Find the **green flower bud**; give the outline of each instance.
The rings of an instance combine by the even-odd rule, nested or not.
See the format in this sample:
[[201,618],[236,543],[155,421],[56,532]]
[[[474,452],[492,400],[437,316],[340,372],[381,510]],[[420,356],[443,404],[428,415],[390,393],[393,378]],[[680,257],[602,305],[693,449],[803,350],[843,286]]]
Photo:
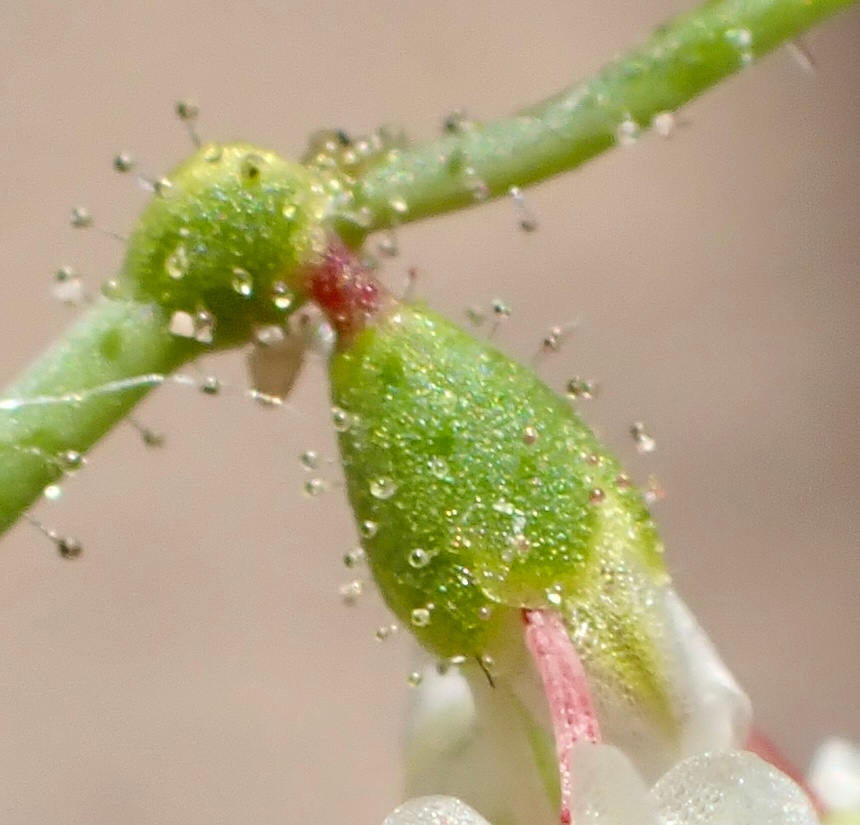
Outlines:
[[339,439],[349,496],[357,521],[376,524],[376,531],[363,542],[373,574],[389,606],[434,655],[497,662],[502,670],[514,643],[522,646],[522,632],[511,631],[523,608],[553,610],[562,615],[584,660],[599,680],[617,686],[616,693],[643,707],[664,726],[674,726],[668,671],[661,644],[665,636],[659,590],[667,581],[658,534],[640,495],[567,401],[551,390],[530,370],[422,307],[400,305],[386,297],[373,317],[361,316],[361,323],[341,323],[343,348],[330,361],[331,393],[341,421]]
[[297,302],[295,273],[314,259],[326,245],[322,226],[329,204],[324,180],[318,173],[255,146],[237,143],[205,145],[167,177],[155,183],[155,193],[129,243],[117,294],[155,301],[169,312],[182,312],[192,316],[204,313],[211,321],[211,343],[218,348],[247,341],[254,325],[281,322]]

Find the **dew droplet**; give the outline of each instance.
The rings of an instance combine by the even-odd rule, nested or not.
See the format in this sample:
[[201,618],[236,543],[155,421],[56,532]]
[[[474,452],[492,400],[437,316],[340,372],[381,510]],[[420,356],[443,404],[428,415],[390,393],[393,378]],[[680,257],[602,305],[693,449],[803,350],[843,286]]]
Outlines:
[[408,562],[410,566],[416,569],[420,569],[426,567],[430,562],[432,558],[432,555],[422,548],[415,548],[409,552]]
[[497,319],[506,319],[510,317],[512,310],[510,306],[504,301],[500,299],[494,299],[492,302],[492,310]]
[[312,498],[315,498],[320,496],[326,492],[327,486],[325,480],[321,478],[314,478],[305,482],[303,487],[305,495]]
[[62,496],[62,489],[60,485],[54,484],[50,484],[44,488],[43,495],[46,500],[53,502],[58,501]]
[[376,522],[369,520],[364,520],[361,524],[359,530],[361,537],[367,539],[371,539],[376,536],[378,529],[378,525]]
[[483,670],[488,673],[492,670],[495,665],[495,660],[491,655],[487,654],[483,654],[480,658],[480,664]]
[[353,421],[353,416],[338,406],[333,406],[331,409],[332,421],[334,427],[337,432],[343,433],[348,431],[352,425]]
[[482,606],[478,611],[478,617],[483,621],[488,621],[492,616],[493,612],[491,607],[487,606]]
[[421,628],[427,627],[430,623],[431,617],[431,612],[425,607],[421,607],[412,609],[410,616],[411,623],[414,627]]
[[214,376],[210,375],[205,377],[204,377],[200,384],[200,389],[202,393],[209,395],[217,395],[220,393],[222,386],[220,380]]
[[69,560],[75,559],[81,556],[83,549],[81,542],[75,538],[66,536],[57,538],[55,542],[59,555],[63,558]]
[[529,446],[535,444],[538,438],[538,430],[533,426],[528,426],[524,428],[522,436],[523,443]]
[[381,642],[385,641],[393,635],[395,634],[398,628],[396,624],[391,624],[387,625],[383,625],[378,628],[375,633],[375,637],[377,641]]
[[182,279],[188,271],[189,263],[187,251],[184,244],[180,244],[165,258],[164,268],[169,277],[175,280]]
[[223,156],[223,149],[220,144],[214,143],[209,143],[203,151],[203,159],[209,163],[214,163],[221,160]]
[[273,284],[272,289],[272,301],[276,309],[283,311],[287,310],[294,304],[294,295],[283,281],[278,281]]
[[628,117],[616,126],[615,137],[617,143],[622,146],[632,146],[638,141],[641,130],[639,124],[633,118]]
[[153,188],[156,195],[160,197],[168,197],[172,191],[173,187],[172,181],[168,177],[163,177],[154,182]]
[[594,453],[590,453],[585,456],[585,462],[590,466],[598,466],[601,462],[601,458],[599,454]]
[[420,686],[423,680],[422,674],[418,671],[412,671],[407,678],[407,682],[410,687],[416,688]]
[[598,505],[603,503],[606,499],[606,495],[604,491],[600,488],[595,488],[590,491],[589,498],[589,502],[594,505]]
[[201,309],[196,312],[193,319],[194,325],[194,339],[201,343],[212,343],[213,339],[216,320],[213,314],[207,310]]
[[674,113],[668,111],[657,113],[652,119],[652,126],[655,132],[661,137],[665,139],[671,137],[675,130],[676,123]]
[[616,484],[619,489],[624,490],[628,489],[632,486],[630,477],[624,473],[621,473],[616,476],[615,481]]
[[354,569],[364,563],[365,559],[365,551],[360,547],[356,547],[346,553],[343,558],[344,567],[345,566],[350,569]]
[[564,330],[560,327],[553,327],[545,337],[542,342],[542,348],[543,352],[548,354],[555,353],[559,351],[563,342]]
[[303,468],[307,470],[312,470],[317,468],[319,464],[319,455],[316,451],[308,450],[301,454],[300,461]]
[[110,299],[116,299],[122,297],[122,289],[117,279],[109,279],[103,283],[100,290],[103,297]]
[[436,457],[428,460],[428,467],[431,475],[440,480],[444,479],[448,476],[449,470],[447,462],[440,458]]
[[389,199],[388,204],[392,212],[398,215],[405,215],[408,213],[409,209],[407,202],[402,197],[396,196]]
[[593,398],[597,390],[596,384],[592,382],[579,377],[575,377],[568,380],[565,391],[568,397],[572,399],[576,399],[589,400]]
[[563,598],[560,592],[557,589],[551,588],[546,591],[546,596],[549,603],[555,606],[559,606],[563,603]]
[[232,290],[243,297],[250,297],[253,293],[253,286],[254,288],[253,278],[249,272],[244,269],[239,267],[234,267],[232,273]]
[[345,605],[354,606],[358,599],[363,594],[363,584],[361,580],[356,579],[343,585],[339,588],[339,594]]
[[81,469],[85,462],[85,456],[79,451],[70,449],[63,452],[58,456],[58,461],[64,472],[71,474]]
[[654,452],[656,448],[656,442],[654,438],[648,434],[642,422],[634,422],[630,427],[630,433],[636,446],[637,451],[641,454],[650,454]]
[[120,152],[113,158],[113,169],[119,173],[127,173],[133,170],[135,166],[135,161],[131,155],[125,152]]
[[384,476],[373,480],[370,484],[370,492],[373,497],[379,500],[387,500],[393,497],[396,491],[396,483],[389,477]]
[[72,210],[70,217],[70,223],[75,228],[90,228],[93,224],[93,218],[89,210],[83,207],[77,207]]
[[753,36],[751,31],[746,28],[730,28],[723,33],[726,41],[739,51],[742,65],[749,65],[753,60],[753,55],[751,49],[753,42]]

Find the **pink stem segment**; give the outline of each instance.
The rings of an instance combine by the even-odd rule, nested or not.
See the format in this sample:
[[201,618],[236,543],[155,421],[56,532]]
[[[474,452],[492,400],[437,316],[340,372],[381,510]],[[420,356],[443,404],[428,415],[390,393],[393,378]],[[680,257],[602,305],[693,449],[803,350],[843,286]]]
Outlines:
[[561,791],[561,805],[560,820],[563,825],[570,825],[572,818],[572,748],[575,743],[584,740],[600,744],[601,737],[584,668],[561,617],[554,612],[542,610],[524,610],[525,640],[540,675],[549,707],[556,745]]

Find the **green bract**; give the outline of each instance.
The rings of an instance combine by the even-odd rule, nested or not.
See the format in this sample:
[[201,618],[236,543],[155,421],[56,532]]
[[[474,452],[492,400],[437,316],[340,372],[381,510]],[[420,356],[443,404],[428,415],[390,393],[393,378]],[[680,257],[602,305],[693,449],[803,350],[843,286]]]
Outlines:
[[182,312],[211,318],[211,343],[219,347],[247,341],[254,325],[280,322],[295,303],[293,277],[298,268],[310,262],[324,244],[325,236],[321,227],[329,204],[323,179],[315,172],[250,144],[207,144],[156,186],[156,192],[130,240],[119,286],[120,294],[158,303],[166,312]]
[[340,444],[351,503],[366,537],[364,542],[373,573],[389,606],[429,650],[441,657],[463,657],[502,662],[513,637],[509,626],[521,607],[550,609],[563,613],[587,660],[628,694],[663,718],[670,717],[666,668],[660,653],[661,628],[647,596],[666,582],[660,539],[640,495],[568,403],[540,381],[534,373],[426,309],[403,306],[377,320],[331,361],[332,402],[343,410]]

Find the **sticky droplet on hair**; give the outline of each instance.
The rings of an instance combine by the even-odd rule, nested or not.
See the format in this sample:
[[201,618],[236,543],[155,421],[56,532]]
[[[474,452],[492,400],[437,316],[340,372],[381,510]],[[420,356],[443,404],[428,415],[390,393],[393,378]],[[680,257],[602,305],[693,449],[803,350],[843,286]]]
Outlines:
[[204,377],[200,384],[200,389],[204,394],[211,395],[216,395],[220,394],[222,387],[220,380],[215,376],[210,375]]
[[597,386],[595,383],[579,377],[574,377],[569,380],[566,385],[565,392],[569,398],[579,400],[589,400],[593,398],[597,391]]
[[325,480],[321,478],[314,478],[305,482],[303,488],[306,495],[311,498],[315,498],[320,496],[326,492],[327,486]]
[[319,465],[319,454],[313,450],[307,450],[302,453],[300,457],[300,463],[305,470],[315,470]]
[[634,441],[637,451],[641,454],[650,454],[654,452],[656,448],[656,442],[654,438],[646,432],[645,425],[640,421],[636,421],[630,427],[630,433]]
[[354,606],[363,593],[363,583],[359,578],[342,585],[339,589],[339,593],[343,603],[349,606]]
[[113,167],[116,172],[124,174],[132,171],[136,164],[134,158],[129,154],[125,152],[120,152],[113,158]]
[[77,207],[72,210],[70,217],[70,223],[75,228],[90,228],[93,224],[93,217],[89,211],[83,207]]
[[616,128],[615,135],[616,142],[621,146],[631,146],[637,143],[640,136],[641,130],[639,124],[633,119],[628,117],[619,123]]

